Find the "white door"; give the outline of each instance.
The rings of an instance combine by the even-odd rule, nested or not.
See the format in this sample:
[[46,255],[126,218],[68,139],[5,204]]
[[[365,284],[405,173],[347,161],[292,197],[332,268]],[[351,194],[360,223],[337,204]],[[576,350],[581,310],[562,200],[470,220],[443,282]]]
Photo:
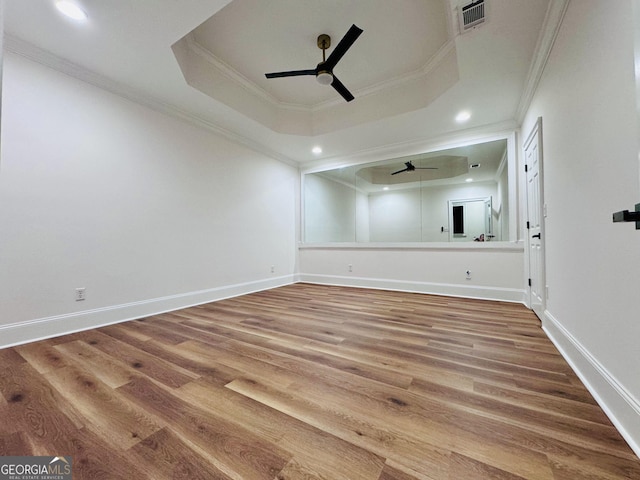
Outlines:
[[529,264],[530,306],[537,316],[542,319],[546,304],[545,286],[544,233],[543,198],[542,165],[542,144],[541,119],[540,117],[525,143],[524,148],[526,176],[527,204],[527,240]]

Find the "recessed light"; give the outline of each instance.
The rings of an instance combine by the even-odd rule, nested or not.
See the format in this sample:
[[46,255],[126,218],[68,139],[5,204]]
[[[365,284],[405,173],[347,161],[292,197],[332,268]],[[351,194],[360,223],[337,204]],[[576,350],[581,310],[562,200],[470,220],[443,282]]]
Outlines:
[[468,111],[462,111],[456,116],[455,120],[459,123],[463,123],[467,121],[471,118],[471,113]]
[[468,183],[473,182],[473,178],[468,178],[464,181]]
[[312,153],[316,155],[317,155],[321,154],[323,150],[322,149],[320,146],[314,146],[312,149]]
[[388,191],[390,189],[388,188],[390,187],[387,186],[383,187],[383,189],[384,191]]
[[79,21],[85,21],[88,17],[87,13],[76,3],[72,1],[68,0],[58,0],[55,4],[57,9],[66,16],[72,19]]

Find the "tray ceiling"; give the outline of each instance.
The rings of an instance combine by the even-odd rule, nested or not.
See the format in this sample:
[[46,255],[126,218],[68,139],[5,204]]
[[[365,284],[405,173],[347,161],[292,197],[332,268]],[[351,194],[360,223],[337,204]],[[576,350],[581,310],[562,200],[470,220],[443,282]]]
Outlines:
[[[520,114],[532,95],[564,11],[567,0],[486,0],[487,22],[467,34],[459,35],[455,20],[459,0],[321,0],[233,0],[78,0],[90,17],[83,25],[71,23],[56,11],[53,0],[21,0],[4,3],[5,51],[29,58],[121,96],[204,127],[266,155],[291,164],[317,167],[392,158],[430,151],[457,138],[467,139],[516,127]],[[313,78],[265,80],[264,73],[286,69],[313,68],[322,56],[314,41],[319,33],[328,33],[337,42],[353,23],[365,30],[334,71],[357,98],[348,104],[330,89],[316,84]],[[453,119],[463,109],[473,114],[468,122],[460,125]],[[310,152],[315,144],[324,147],[321,155]]]
[[[234,0],[189,33],[172,47],[188,84],[277,132],[303,135],[323,133],[425,107],[458,80],[457,64],[448,8],[446,0],[406,0],[399,4],[385,0],[318,1],[304,0]],[[328,56],[352,24],[359,26],[364,32],[338,64],[334,72],[357,98],[348,110],[334,89],[320,85],[310,76],[272,79],[265,79],[265,72],[312,69],[322,60],[322,51],[317,47],[316,40],[319,34],[329,34],[333,40]],[[404,97],[402,102],[389,102],[395,95]]]

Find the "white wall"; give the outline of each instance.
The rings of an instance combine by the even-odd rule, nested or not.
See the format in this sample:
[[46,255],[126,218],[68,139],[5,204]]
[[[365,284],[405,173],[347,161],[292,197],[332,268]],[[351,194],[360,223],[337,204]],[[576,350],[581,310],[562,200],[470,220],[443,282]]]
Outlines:
[[[305,175],[305,219],[307,235],[304,244],[299,247],[299,278],[303,281],[331,284],[414,291],[419,292],[520,302],[524,302],[524,251],[521,243],[471,242],[450,243],[448,232],[441,232],[441,227],[449,227],[448,201],[488,197],[506,202],[509,196],[506,169],[500,198],[496,181],[383,192],[366,196],[350,186],[327,179],[320,174]],[[354,202],[358,209],[355,220],[357,237],[354,241],[354,220],[347,210],[355,210]],[[344,242],[352,245],[312,245],[312,243]],[[336,225],[346,225],[347,235],[341,235]],[[503,209],[504,222],[509,222],[509,211]],[[312,214],[323,220],[314,226]],[[466,275],[467,270],[472,272],[470,279]],[[324,204],[310,205],[310,201]]]
[[356,242],[370,242],[370,225],[369,202],[369,196],[362,191],[356,190],[356,205],[355,209],[356,231]]
[[356,237],[356,190],[351,186],[337,182],[320,174],[307,175],[304,187],[305,223],[305,242],[354,242]]
[[[4,0],[0,0],[0,125],[2,120],[2,107],[1,103],[2,97],[2,77],[4,49]],[[0,146],[1,144],[1,137],[0,139]]]
[[[126,100],[15,55],[5,53],[0,184],[0,346],[111,321],[138,316],[293,281],[296,264],[296,211],[299,171],[196,127]],[[75,302],[75,288],[86,287],[86,301]]]
[[548,209],[546,224],[546,274],[549,296],[543,324],[611,414],[622,432],[640,454],[640,320],[638,301],[640,277],[640,231],[636,231],[633,224],[613,224],[611,218],[613,212],[632,208],[640,199],[637,151],[632,10],[630,1],[581,0],[570,3],[546,68],[523,125],[523,138],[528,135],[538,117],[542,116],[544,167],[544,194]]
[[[315,175],[305,175],[306,200],[321,201],[322,205],[306,205],[307,233],[312,213],[324,220],[311,230],[314,240],[307,238],[307,244],[299,247],[300,280],[319,283],[403,290],[439,294],[520,302],[524,301],[524,254],[522,244],[488,242],[484,244],[469,242],[455,244],[449,243],[449,233],[440,231],[441,226],[448,227],[448,200],[497,196],[496,182],[486,182],[392,191],[369,195],[368,199],[359,191],[356,196],[354,188]],[[358,205],[358,240],[354,243],[352,215],[340,209],[352,209],[355,201]],[[335,225],[345,224],[350,238],[335,232]],[[353,243],[349,245],[312,245],[313,242],[337,242]],[[367,241],[365,229],[370,226],[370,237]],[[471,271],[471,279],[466,276],[467,270]],[[322,225],[328,229],[323,236]]]
[[421,191],[419,187],[413,189],[395,190],[369,194],[369,201],[370,241],[375,242],[422,242],[421,233],[422,226],[421,203]]
[[[431,245],[380,246],[326,247],[300,246],[300,276],[303,281],[330,284],[389,289],[519,302],[523,302],[523,252],[521,247],[515,244],[503,244],[500,248],[497,244],[468,242],[453,244],[435,243]],[[471,271],[471,279],[466,278],[466,270]]]
[[461,200],[490,197],[495,201],[497,194],[497,185],[493,182],[478,182],[471,184],[460,184],[378,192],[369,195],[370,215],[371,241],[376,242],[445,242],[450,240],[448,231],[442,231],[442,227],[449,229],[449,200]]
[[[336,181],[319,174],[310,174],[305,176],[304,194],[305,198],[305,243],[347,242],[438,242],[449,241],[449,231],[442,231],[442,227],[449,229],[449,200],[462,200],[491,197],[499,207],[508,201],[500,197],[496,182],[483,182],[386,191],[374,193],[367,195],[351,186]],[[497,241],[502,239],[501,226],[494,207],[494,229]],[[506,170],[503,189],[506,196]]]

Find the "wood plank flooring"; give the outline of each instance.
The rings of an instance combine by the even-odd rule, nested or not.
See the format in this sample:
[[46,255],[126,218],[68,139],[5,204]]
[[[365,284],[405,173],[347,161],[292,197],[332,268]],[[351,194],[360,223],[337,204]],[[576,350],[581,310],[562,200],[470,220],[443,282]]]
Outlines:
[[116,479],[222,479],[427,480],[528,479],[553,480],[640,479],[640,462],[544,334],[536,317],[521,305],[352,288],[298,284],[0,351],[0,455],[72,455],[75,480]]

